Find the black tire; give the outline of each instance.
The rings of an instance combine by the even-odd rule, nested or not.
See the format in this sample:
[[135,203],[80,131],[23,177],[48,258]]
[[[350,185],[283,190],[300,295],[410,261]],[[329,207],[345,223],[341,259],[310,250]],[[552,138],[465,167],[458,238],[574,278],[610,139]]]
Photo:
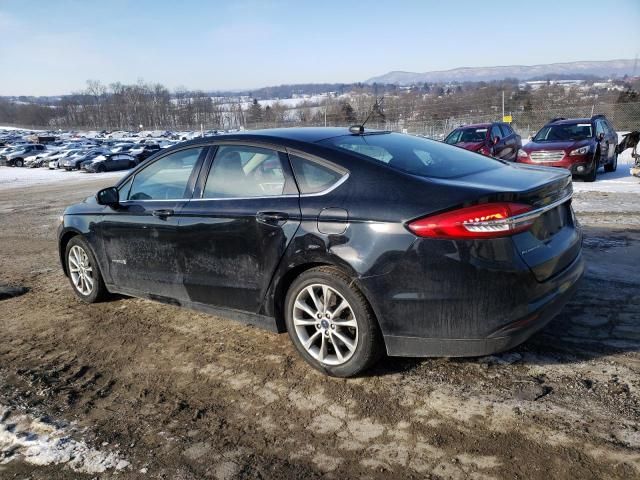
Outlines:
[[20,158],[14,160],[14,166],[17,167],[23,167],[24,163],[22,159]]
[[617,159],[618,155],[619,154],[615,153],[612,161],[604,166],[604,171],[608,173],[615,172],[617,168]]
[[[65,251],[65,263],[70,283],[75,295],[84,303],[95,303],[103,300],[108,297],[109,293],[105,285],[97,262],[87,242],[82,236],[79,235],[72,238],[67,245]],[[86,254],[88,260],[88,264],[92,270],[94,283],[91,290],[88,294],[81,292],[75,284],[72,277],[70,256],[73,246],[80,247]]]
[[[285,320],[289,336],[292,342],[299,353],[310,365],[329,376],[342,377],[351,377],[359,374],[374,365],[382,355],[384,351],[382,336],[375,316],[367,300],[361,291],[356,287],[348,276],[338,269],[333,267],[317,267],[306,271],[294,280],[288,290],[285,301]],[[353,312],[357,326],[357,341],[351,357],[343,363],[336,365],[326,364],[315,358],[307,351],[297,333],[293,318],[294,304],[298,295],[308,287],[315,284],[323,284],[334,290],[347,301]],[[315,327],[309,326],[312,332]]]
[[593,166],[592,170],[587,174],[583,176],[583,180],[586,182],[592,182],[596,181],[597,175],[597,171],[599,167],[599,157],[594,157]]
[[102,173],[106,172],[106,167],[102,164],[98,166],[96,170],[97,173]]

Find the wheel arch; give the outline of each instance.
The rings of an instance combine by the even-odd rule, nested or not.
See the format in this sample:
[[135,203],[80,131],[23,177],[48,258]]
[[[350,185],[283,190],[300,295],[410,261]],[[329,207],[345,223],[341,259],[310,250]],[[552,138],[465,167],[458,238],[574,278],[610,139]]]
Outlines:
[[71,239],[77,236],[82,235],[82,233],[76,229],[70,228],[65,231],[60,235],[59,240],[59,256],[60,260],[64,273],[67,278],[69,274],[67,269],[67,265],[65,259],[65,255],[67,246]]
[[380,329],[380,324],[378,311],[371,302],[369,293],[359,280],[356,272],[348,264],[338,263],[323,259],[300,263],[289,269],[275,281],[270,300],[272,310],[268,313],[275,317],[276,324],[278,331],[282,333],[287,331],[284,318],[285,302],[287,293],[292,283],[301,275],[305,272],[314,268],[321,267],[327,267],[336,269],[345,274],[351,279],[351,284],[361,292],[373,314],[375,321]]

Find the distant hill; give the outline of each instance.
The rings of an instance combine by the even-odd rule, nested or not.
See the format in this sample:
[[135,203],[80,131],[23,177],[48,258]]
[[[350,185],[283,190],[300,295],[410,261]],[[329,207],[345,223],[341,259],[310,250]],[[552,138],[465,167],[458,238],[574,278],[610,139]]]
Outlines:
[[626,74],[630,75],[639,74],[636,70],[636,60],[630,59],[620,59],[607,61],[583,61],[526,66],[522,65],[487,67],[465,67],[442,71],[434,71],[421,73],[398,71],[394,71],[368,79],[365,83],[408,85],[427,82],[434,83],[455,81],[459,82],[470,81],[484,81],[501,80],[507,78],[516,78],[520,80],[538,79],[549,76],[567,78],[571,77],[582,78],[586,76],[608,77],[610,76],[621,77]]

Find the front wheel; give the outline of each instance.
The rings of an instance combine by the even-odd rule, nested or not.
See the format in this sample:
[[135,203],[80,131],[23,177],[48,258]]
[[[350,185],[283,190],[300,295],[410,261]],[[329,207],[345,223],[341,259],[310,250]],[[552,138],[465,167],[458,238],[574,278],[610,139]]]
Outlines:
[[317,267],[304,272],[293,282],[288,291],[285,303],[285,319],[288,333],[294,345],[300,354],[310,365],[328,375],[339,377],[350,377],[358,374],[371,367],[380,357],[383,352],[382,337],[375,317],[364,295],[354,286],[350,278],[339,270],[331,267]]
[[101,275],[98,264],[87,242],[80,236],[75,236],[68,242],[65,252],[65,256],[68,276],[74,292],[79,299],[86,303],[95,303],[105,298],[108,294],[107,290]]
[[14,165],[17,167],[23,167],[24,163],[22,159],[17,159],[14,161]]
[[599,165],[599,160],[598,158],[594,158],[593,165],[593,167],[591,171],[583,177],[584,181],[588,182],[592,182],[596,181],[597,176],[597,172]]

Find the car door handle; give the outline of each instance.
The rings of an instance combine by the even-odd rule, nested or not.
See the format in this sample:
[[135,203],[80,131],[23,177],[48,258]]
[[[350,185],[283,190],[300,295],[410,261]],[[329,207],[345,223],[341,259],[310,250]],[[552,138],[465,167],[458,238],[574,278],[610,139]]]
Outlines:
[[152,215],[154,216],[162,219],[174,215],[174,210],[170,209],[160,209],[152,211]]
[[275,225],[279,226],[285,223],[288,218],[288,214],[281,212],[257,212],[256,217],[257,221],[266,224],[271,225]]

